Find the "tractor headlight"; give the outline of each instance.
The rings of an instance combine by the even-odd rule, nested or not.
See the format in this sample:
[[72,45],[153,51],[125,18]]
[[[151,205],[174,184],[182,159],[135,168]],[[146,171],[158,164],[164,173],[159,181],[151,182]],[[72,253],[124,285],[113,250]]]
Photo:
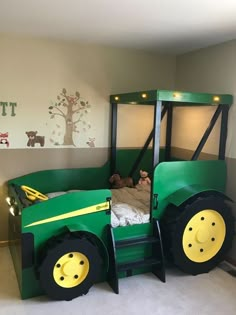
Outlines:
[[9,206],[11,206],[15,204],[15,199],[13,197],[9,197],[9,195],[6,199],[6,203],[7,202]]
[[19,210],[17,206],[16,205],[12,205],[11,207],[10,205],[9,212],[14,216],[18,216],[19,214]]

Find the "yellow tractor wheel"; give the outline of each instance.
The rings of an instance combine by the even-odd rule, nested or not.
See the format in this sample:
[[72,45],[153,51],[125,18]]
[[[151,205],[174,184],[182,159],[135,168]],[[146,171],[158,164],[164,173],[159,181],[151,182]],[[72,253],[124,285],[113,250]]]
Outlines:
[[101,273],[102,260],[100,256],[98,248],[85,236],[79,237],[70,236],[66,235],[65,238],[61,236],[49,241],[49,245],[43,258],[42,263],[39,269],[39,274],[40,284],[45,293],[50,297],[57,300],[72,300],[72,299],[87,293],[92,285],[97,281]]
[[162,223],[163,230],[164,250],[171,258],[175,265],[185,272],[194,275],[208,272],[220,263],[225,257],[232,244],[234,233],[234,219],[230,208],[220,196],[210,196],[197,199],[181,207],[172,207]]

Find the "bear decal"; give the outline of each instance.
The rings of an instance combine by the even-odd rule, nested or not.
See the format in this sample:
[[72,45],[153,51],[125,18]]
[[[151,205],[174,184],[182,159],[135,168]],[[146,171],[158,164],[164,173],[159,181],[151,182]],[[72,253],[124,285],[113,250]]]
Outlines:
[[43,147],[45,143],[45,138],[46,137],[37,135],[37,131],[26,131],[26,135],[28,136],[28,140],[27,145],[29,147],[35,147],[35,144],[38,143],[39,143],[41,147]]

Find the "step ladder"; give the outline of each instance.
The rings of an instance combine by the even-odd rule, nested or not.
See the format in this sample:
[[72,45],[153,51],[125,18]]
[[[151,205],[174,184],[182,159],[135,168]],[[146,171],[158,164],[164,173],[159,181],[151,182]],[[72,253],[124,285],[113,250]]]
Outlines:
[[[126,277],[132,276],[135,269],[142,268],[148,268],[154,274],[163,282],[165,282],[165,271],[163,249],[159,225],[158,221],[154,218],[151,224],[152,224],[152,235],[148,236],[136,237],[132,237],[125,239],[119,240],[115,240],[114,230],[109,224],[108,229],[109,255],[110,259],[108,273],[108,282],[115,293],[119,294],[119,283],[118,281],[120,272],[124,272]],[[142,257],[142,259],[136,259],[129,261],[119,262],[119,254],[120,250],[127,248],[132,248],[136,246],[142,246],[151,247],[151,255],[148,255],[148,257]]]

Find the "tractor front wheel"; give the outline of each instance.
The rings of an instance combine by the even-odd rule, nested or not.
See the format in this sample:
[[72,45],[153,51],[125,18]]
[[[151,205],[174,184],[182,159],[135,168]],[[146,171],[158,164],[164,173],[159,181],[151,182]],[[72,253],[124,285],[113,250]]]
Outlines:
[[72,236],[68,237],[59,237],[49,241],[50,245],[46,251],[46,254],[39,269],[39,277],[41,286],[47,295],[52,298],[58,300],[71,300],[79,296],[86,294],[90,288],[96,281],[100,275],[101,267],[101,258],[97,247],[88,239],[85,236],[81,238],[75,238]]

